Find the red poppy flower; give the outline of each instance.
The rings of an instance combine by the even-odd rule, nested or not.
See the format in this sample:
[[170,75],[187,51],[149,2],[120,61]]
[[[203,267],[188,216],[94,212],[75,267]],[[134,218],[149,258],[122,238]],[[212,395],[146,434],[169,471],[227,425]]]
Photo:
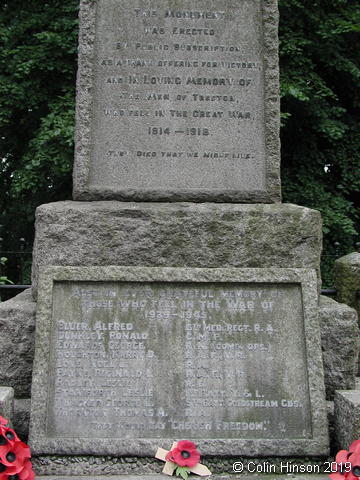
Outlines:
[[5,436],[6,431],[5,428],[6,427],[0,426],[0,451],[3,450],[3,447],[8,445],[9,441],[8,440]]
[[196,449],[196,445],[190,441],[184,440],[178,442],[176,447],[169,452],[166,456],[166,460],[173,462],[180,466],[193,468],[200,460],[200,453]]
[[349,458],[347,462],[351,462],[351,471],[345,474],[345,476],[346,480],[358,480],[360,476],[360,452],[358,453],[352,453]]
[[6,467],[6,473],[9,475],[17,474],[22,470],[25,460],[31,457],[30,449],[24,442],[18,441],[13,444],[9,443],[0,451],[0,463]]
[[35,475],[33,470],[32,467],[31,461],[28,459],[26,459],[22,470],[18,473],[19,480],[33,480],[35,479]]
[[8,424],[8,420],[1,416],[0,417],[0,425],[6,425]]
[[8,427],[2,426],[0,426],[0,448],[8,444],[9,443],[12,445],[16,442],[20,441],[19,437],[16,434],[14,430]]
[[346,462],[350,462],[349,457],[350,453],[346,450],[340,450],[337,454],[335,460],[337,464],[337,471],[333,473],[332,473],[328,476],[333,480],[343,480],[345,479],[345,475],[346,475],[350,472],[345,472],[344,467]]

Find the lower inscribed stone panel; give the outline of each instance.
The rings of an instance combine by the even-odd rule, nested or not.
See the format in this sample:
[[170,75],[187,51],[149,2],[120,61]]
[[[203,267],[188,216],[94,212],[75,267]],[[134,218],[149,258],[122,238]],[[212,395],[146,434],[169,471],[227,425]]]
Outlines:
[[295,269],[198,269],[119,267],[90,268],[52,267],[44,273],[39,294],[38,332],[33,395],[31,438],[36,453],[92,453],[151,454],[162,439],[193,438],[203,453],[226,455],[235,450],[271,454],[281,445],[286,455],[309,450],[320,455],[326,448],[326,422],[322,387],[321,353],[319,347],[316,301],[316,275],[314,271]]

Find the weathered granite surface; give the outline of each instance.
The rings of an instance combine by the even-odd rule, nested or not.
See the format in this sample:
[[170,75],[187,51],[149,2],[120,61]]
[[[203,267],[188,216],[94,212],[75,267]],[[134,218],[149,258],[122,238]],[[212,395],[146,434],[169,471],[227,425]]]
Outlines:
[[[263,457],[257,458],[238,455],[225,458],[214,458],[201,455],[201,462],[209,468],[212,473],[211,479],[239,479],[244,480],[252,478],[268,479],[297,478],[305,480],[317,479],[326,480],[322,473],[327,466],[325,462],[334,460],[327,457]],[[103,480],[102,475],[106,475],[106,479],[114,477],[118,480],[129,475],[132,480],[137,480],[143,478],[155,478],[159,475],[164,476],[161,472],[164,463],[152,457],[124,457],[120,458],[112,457],[67,457],[33,457],[32,461],[36,475],[47,475],[53,480],[58,476],[62,479],[72,477],[70,476],[85,478],[94,476],[98,480]],[[264,468],[270,465],[274,465],[275,474],[270,471],[266,474],[248,472],[247,469],[253,469],[251,462]],[[291,465],[306,466],[308,474],[304,473],[298,477],[295,472],[286,474],[287,468],[291,469]],[[239,476],[235,473],[233,466],[235,462],[241,462],[244,466],[244,472]],[[278,477],[277,473],[281,471],[281,464],[283,464],[282,475]],[[193,475],[188,478],[198,478]]]
[[334,284],[337,291],[337,300],[340,302],[345,303],[356,309],[360,316],[360,298],[355,293],[360,290],[360,253],[354,252],[336,260],[334,264]]
[[10,426],[12,425],[14,406],[14,392],[13,388],[9,387],[0,387],[0,415],[6,419],[8,420]]
[[30,398],[24,399],[18,399],[14,398],[14,418],[13,425],[15,430],[22,441],[27,442],[29,430],[30,412],[31,400]]
[[360,390],[341,390],[335,392],[334,407],[334,413],[335,419],[334,423],[335,437],[335,442],[338,449],[347,449],[353,441],[360,438]]
[[114,265],[204,267],[313,268],[319,271],[322,237],[320,212],[291,204],[251,204],[127,203],[113,201],[87,202],[66,201],[42,205],[36,211],[36,235],[33,262],[33,288],[37,288],[39,268],[46,265],[79,266]]
[[[77,119],[74,179],[74,199],[79,200],[111,199],[145,201],[280,202],[279,88],[278,47],[278,12],[276,0],[254,0],[247,2],[213,0],[211,9],[219,14],[207,18],[165,15],[169,11],[184,13],[172,1],[164,0],[152,8],[153,15],[147,19],[136,13],[132,1],[96,0],[82,0],[80,11],[79,64],[77,91]],[[210,13],[207,1],[181,3],[185,11]],[[141,59],[138,65],[124,61],[119,65],[115,62],[126,53],[128,59]],[[143,27],[146,20],[146,26],[156,30],[151,38]],[[179,33],[179,25],[188,30],[186,39]],[[158,43],[161,37],[160,48],[151,48],[150,39]],[[179,60],[179,54],[185,65],[174,64],[172,60]],[[190,49],[176,49],[175,44],[186,48],[190,44]],[[209,97],[206,101],[198,99],[200,95]]]
[[0,303],[0,349],[2,361],[0,371],[0,385],[13,387],[17,398],[29,397],[32,374],[32,365],[34,353],[35,317],[36,304],[32,298],[31,290],[26,290],[12,299],[4,302]]
[[357,366],[360,343],[359,330],[357,323],[357,312],[353,309],[344,304],[339,303],[325,296],[320,296],[320,307],[319,311],[325,381],[326,393],[328,399],[333,399],[335,390],[351,389],[355,387],[355,380],[357,372]]

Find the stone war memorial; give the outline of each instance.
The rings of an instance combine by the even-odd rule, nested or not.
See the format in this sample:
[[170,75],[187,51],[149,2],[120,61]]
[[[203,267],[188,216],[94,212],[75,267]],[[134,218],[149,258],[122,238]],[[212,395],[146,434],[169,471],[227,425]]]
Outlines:
[[[139,0],[81,0],[73,200],[42,205],[37,209],[31,293],[5,303],[2,312],[19,312],[27,304],[25,318],[36,318],[35,348],[31,390],[31,407],[16,402],[18,386],[12,377],[2,380],[15,389],[14,418],[30,409],[29,442],[37,475],[64,478],[160,474],[164,463],[154,458],[158,447],[170,450],[172,442],[187,439],[196,443],[204,462],[214,474],[231,474],[233,462],[249,458],[257,462],[267,459],[275,465],[284,460],[322,464],[329,459],[329,417],[334,446],[344,448],[341,438],[351,439],[349,420],[331,409],[336,390],[354,390],[359,344],[355,310],[320,296],[321,217],[317,211],[300,206],[281,203],[280,176],[278,37],[277,0],[185,0],[156,2]],[[30,369],[23,369],[21,399],[30,397]]]

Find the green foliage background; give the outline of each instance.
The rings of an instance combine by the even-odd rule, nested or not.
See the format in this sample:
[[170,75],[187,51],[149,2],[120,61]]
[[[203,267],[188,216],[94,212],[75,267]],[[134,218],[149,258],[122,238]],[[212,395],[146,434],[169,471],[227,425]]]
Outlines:
[[[282,116],[282,168],[283,200],[321,210],[324,222],[324,252],[323,275],[327,284],[331,284],[329,258],[336,253],[343,254],[353,251],[357,240],[356,232],[359,222],[360,156],[359,108],[360,104],[359,35],[359,0],[279,0],[280,18],[280,49]],[[43,203],[71,198],[71,176],[73,152],[78,0],[26,0],[9,0],[1,3],[0,12],[0,221],[2,228],[0,234],[4,239],[3,250],[10,250],[19,237],[26,237],[30,249],[33,236],[33,220],[36,206]],[[335,242],[341,243],[335,253]]]

